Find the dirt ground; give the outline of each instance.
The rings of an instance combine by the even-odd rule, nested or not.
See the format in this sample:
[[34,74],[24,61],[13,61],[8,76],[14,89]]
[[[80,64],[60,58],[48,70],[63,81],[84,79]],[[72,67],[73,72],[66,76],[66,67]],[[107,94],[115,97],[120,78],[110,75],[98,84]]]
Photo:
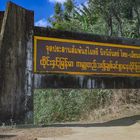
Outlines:
[[38,140],[38,138],[42,138],[55,137],[59,137],[65,135],[72,134],[72,129],[70,128],[56,128],[50,127],[46,127],[44,128],[29,128],[25,129],[9,128],[0,128],[0,140]]
[[118,119],[105,122],[91,123],[74,123],[56,124],[42,128],[19,129],[5,128],[0,128],[0,140],[140,140],[140,115],[136,115],[134,116],[126,117]]

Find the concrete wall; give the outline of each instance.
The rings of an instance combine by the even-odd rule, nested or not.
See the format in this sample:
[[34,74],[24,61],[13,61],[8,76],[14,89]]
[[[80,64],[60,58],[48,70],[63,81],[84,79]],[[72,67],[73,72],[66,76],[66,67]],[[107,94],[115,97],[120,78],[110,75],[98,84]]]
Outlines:
[[0,11],[0,30],[1,32],[1,28],[4,15],[4,11]]
[[1,122],[8,121],[11,119],[15,120],[16,122],[20,121],[25,121],[26,117],[28,118],[32,117],[33,103],[33,97],[32,99],[33,93],[33,84],[32,63],[32,41],[33,37],[34,17],[34,13],[16,5],[10,2],[9,4],[8,2],[7,8],[4,14],[1,31],[0,42],[0,95],[0,120]]

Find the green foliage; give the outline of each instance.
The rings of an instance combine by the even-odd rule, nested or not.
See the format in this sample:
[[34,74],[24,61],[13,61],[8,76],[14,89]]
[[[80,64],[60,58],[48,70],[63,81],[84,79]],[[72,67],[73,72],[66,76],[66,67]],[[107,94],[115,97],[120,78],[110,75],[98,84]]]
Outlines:
[[73,0],[68,0],[64,3],[64,7],[65,11],[64,10],[65,14],[65,15],[69,16],[70,19],[71,13],[72,13],[74,8],[74,4]]
[[78,121],[81,117],[83,114],[87,114],[92,110],[99,107],[104,106],[107,101],[109,105],[109,98],[111,101],[111,96],[112,92],[109,90],[86,90],[58,89],[50,89],[48,90],[36,90],[34,94],[34,120],[35,124],[46,124],[54,122],[76,121]]
[[61,15],[62,11],[61,4],[60,3],[56,3],[54,8],[55,10],[55,14],[57,15]]
[[[138,0],[88,0],[86,5],[82,4],[79,6],[75,5],[73,0],[69,0],[65,2],[63,6],[64,8],[60,10],[54,10],[56,11],[53,17],[49,20],[52,25],[53,28],[63,30],[75,31],[82,32],[86,32],[96,34],[125,37],[134,38],[138,38],[140,35],[140,1]],[[59,7],[61,6],[56,6],[59,4],[55,4],[57,5],[54,7]],[[60,13],[59,15],[57,11],[61,11]],[[61,8],[56,8],[59,9]]]

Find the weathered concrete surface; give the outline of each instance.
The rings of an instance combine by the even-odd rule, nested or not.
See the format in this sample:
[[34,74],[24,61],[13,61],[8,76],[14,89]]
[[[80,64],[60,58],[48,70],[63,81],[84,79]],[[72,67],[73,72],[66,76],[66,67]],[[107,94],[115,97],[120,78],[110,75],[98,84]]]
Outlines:
[[1,32],[1,28],[4,15],[4,11],[0,11],[0,30]]
[[7,8],[4,15],[1,32],[0,53],[0,80],[1,84],[0,85],[0,122],[10,121],[8,120],[12,119],[17,122],[25,121],[26,116],[31,118],[32,114],[33,106],[33,101],[32,95],[33,91],[32,82],[33,84],[32,67],[32,43],[33,33],[34,17],[34,13],[31,11],[29,11],[18,6],[10,2],[9,4],[8,2]]
[[[37,74],[39,75],[35,75],[35,87],[38,88],[90,88],[88,89],[93,88],[114,89],[122,89],[127,88],[125,89],[131,88],[135,89],[136,88],[140,88],[140,78],[136,78],[132,77],[131,78],[127,77],[105,77],[85,76],[75,76],[55,74],[51,75],[50,74],[44,75]],[[35,27],[34,30],[34,35],[39,36],[55,37],[58,38],[71,39],[91,41],[102,42],[113,43],[118,44],[131,45],[140,46],[140,40],[138,39],[134,39],[120,38],[104,36],[95,35],[91,34],[77,33],[65,31],[61,31],[49,28],[45,28]]]

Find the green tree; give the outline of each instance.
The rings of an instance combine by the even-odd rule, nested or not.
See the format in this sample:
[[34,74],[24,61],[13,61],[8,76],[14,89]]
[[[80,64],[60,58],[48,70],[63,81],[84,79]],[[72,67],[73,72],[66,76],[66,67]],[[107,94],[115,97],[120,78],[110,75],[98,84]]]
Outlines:
[[64,19],[69,21],[70,19],[73,15],[73,11],[75,6],[74,5],[74,1],[72,0],[67,0],[64,4]]
[[63,21],[63,12],[61,3],[59,3],[57,2],[54,7],[54,11],[55,11],[54,15],[50,18],[48,20],[52,25],[55,29],[55,27],[59,28],[59,26]]
[[66,30],[82,32],[87,32],[95,34],[99,34],[113,36],[125,37],[136,38],[140,36],[140,1],[138,0],[88,0],[87,5],[81,4],[81,6],[80,7],[75,5],[73,0],[67,0],[64,4],[62,9],[62,5],[58,3],[56,3],[55,8],[55,13],[53,17],[50,21],[52,25],[52,27],[58,29],[62,30]]

